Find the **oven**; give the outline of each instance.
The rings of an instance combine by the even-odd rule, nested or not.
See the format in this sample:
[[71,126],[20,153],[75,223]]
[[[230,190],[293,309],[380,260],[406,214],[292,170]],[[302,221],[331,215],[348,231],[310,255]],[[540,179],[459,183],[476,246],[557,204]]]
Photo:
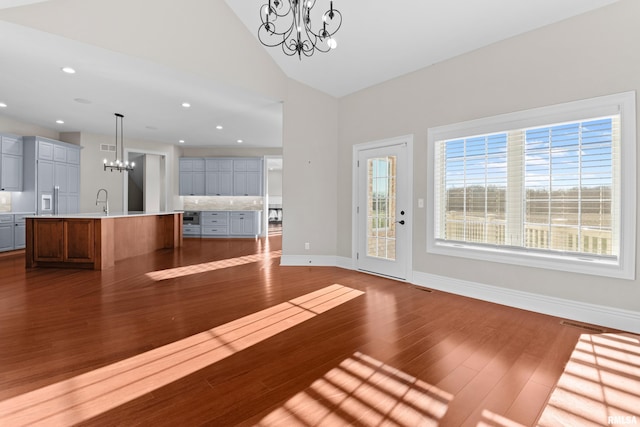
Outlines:
[[200,212],[198,211],[184,211],[183,216],[183,225],[200,225]]

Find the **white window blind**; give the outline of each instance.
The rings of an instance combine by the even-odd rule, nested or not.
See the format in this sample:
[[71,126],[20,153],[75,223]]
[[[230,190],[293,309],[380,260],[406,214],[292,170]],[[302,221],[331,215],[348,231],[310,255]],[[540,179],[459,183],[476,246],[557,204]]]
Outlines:
[[[635,114],[624,114],[622,104],[605,97],[607,103],[589,102],[589,108],[575,103],[561,108],[554,106],[553,114],[543,109],[483,120],[429,130],[434,173],[431,201],[434,208],[432,236],[428,236],[429,248],[446,247],[453,256],[457,247],[477,256],[479,252],[515,255],[525,265],[527,256],[550,260],[599,263],[625,271],[614,276],[628,277],[635,274],[635,266],[630,269],[630,254],[635,246]],[[632,104],[627,102],[627,110],[635,106],[635,95]],[[625,193],[634,198],[625,202]],[[624,160],[623,153],[634,158]],[[603,112],[616,112],[612,114],[599,115]]]

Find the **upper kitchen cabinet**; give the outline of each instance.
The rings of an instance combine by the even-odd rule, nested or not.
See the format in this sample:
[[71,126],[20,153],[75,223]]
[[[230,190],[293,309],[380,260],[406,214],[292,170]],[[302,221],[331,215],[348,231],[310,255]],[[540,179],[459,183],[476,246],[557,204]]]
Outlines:
[[179,161],[180,180],[179,185],[180,195],[233,196],[263,196],[263,158],[191,158],[183,157]]
[[206,182],[206,196],[229,196],[233,195],[233,172],[234,174],[233,160],[224,158],[205,158]]
[[0,171],[0,191],[22,191],[23,187],[23,142],[21,137],[10,135],[0,135],[1,152]]
[[201,158],[180,158],[179,165],[179,195],[205,196],[205,160]]
[[263,194],[262,178],[263,172],[263,162],[261,158],[239,158],[233,160],[233,192],[235,196],[262,196]]

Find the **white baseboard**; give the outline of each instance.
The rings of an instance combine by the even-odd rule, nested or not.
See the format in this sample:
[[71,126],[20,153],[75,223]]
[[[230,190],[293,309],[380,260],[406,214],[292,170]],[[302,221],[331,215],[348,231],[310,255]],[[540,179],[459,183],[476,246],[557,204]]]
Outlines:
[[336,266],[345,269],[351,270],[355,270],[357,268],[356,267],[352,259],[347,257],[343,257],[337,256],[336,259]]
[[512,290],[484,284],[413,271],[413,283],[416,285],[490,302],[554,316],[631,332],[640,334],[640,312],[626,310],[552,297],[520,291]]
[[[640,312],[633,311],[586,303],[515,290],[415,271],[413,271],[410,282],[416,285],[472,298],[553,316],[636,333],[640,333]],[[330,256],[282,255],[281,260],[281,266],[329,266],[352,270],[356,270],[353,260],[347,257]]]
[[337,266],[336,260],[336,256],[304,255],[282,255],[280,263],[281,266],[330,266],[334,267]]

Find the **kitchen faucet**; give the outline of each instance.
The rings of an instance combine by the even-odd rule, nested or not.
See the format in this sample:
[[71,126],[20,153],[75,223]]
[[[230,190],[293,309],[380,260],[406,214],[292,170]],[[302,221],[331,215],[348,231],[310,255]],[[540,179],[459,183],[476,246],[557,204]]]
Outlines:
[[[103,212],[107,215],[109,214],[108,193],[106,189],[102,188],[98,190],[96,197],[96,206],[100,203],[104,203]],[[104,200],[100,200],[100,194],[103,190],[105,194],[105,196]]]

